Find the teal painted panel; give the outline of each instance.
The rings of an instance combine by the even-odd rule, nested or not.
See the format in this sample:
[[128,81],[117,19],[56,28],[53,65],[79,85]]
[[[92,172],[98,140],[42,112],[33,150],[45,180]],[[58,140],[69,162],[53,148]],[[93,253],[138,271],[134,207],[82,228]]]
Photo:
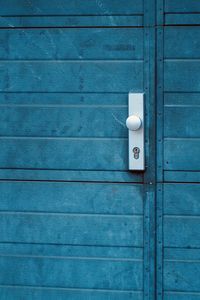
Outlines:
[[136,248],[132,247],[123,247],[89,246],[84,246],[55,244],[47,244],[49,245],[41,244],[36,244],[4,243],[0,243],[0,256],[7,255],[13,256],[17,255],[24,256],[44,256],[55,257],[68,258],[72,257],[73,258],[77,257],[88,258],[94,258],[101,259],[99,258],[116,259],[122,259],[120,260],[127,259],[138,260],[138,261],[143,259],[143,249],[139,247]]
[[136,214],[143,215],[143,187],[140,185],[131,185],[127,184],[121,185],[117,184],[93,183],[77,183],[73,182],[69,183],[47,182],[35,182],[34,184],[31,182],[0,182],[0,188],[1,192],[0,197],[0,210],[9,211],[53,212],[68,213],[105,214],[122,214],[131,215]]
[[200,188],[199,184],[165,184],[164,187],[164,213],[168,215],[168,214],[173,215],[195,215],[200,215],[200,203],[199,198],[200,192]]
[[143,14],[143,0],[137,0],[133,1],[129,0],[126,1],[126,5],[122,5],[120,0],[106,0],[96,1],[84,0],[86,1],[76,0],[70,1],[60,0],[49,2],[45,0],[21,0],[20,3],[16,0],[8,0],[5,6],[5,1],[1,0],[0,5],[2,7],[1,11],[1,15],[28,15],[65,15],[113,15],[120,14],[118,15],[129,14],[127,15],[136,13]]
[[165,105],[181,105],[185,106],[188,105],[195,106],[200,105],[200,94],[198,93],[165,93],[164,95],[164,99]]
[[[186,58],[191,59],[199,59],[200,57],[200,29],[199,27],[195,27],[189,26],[191,27],[184,26],[178,27],[172,26],[174,27],[165,27],[164,32],[164,41],[165,39],[164,48],[164,54],[165,58],[173,58],[182,59]],[[180,17],[183,23],[183,16],[181,13]],[[194,15],[192,15],[192,19],[195,20]],[[200,14],[199,16],[198,15],[200,21]],[[167,19],[168,20],[169,16]]]
[[111,246],[132,246],[141,247],[143,244],[143,225],[142,216],[116,215],[86,214],[75,214],[53,213],[26,213],[2,212],[0,220],[1,230],[1,238],[0,242],[31,243],[52,244],[92,245]]
[[199,183],[200,181],[200,172],[196,171],[195,172],[179,171],[165,171],[164,174],[164,178],[166,182],[188,182]]
[[66,60],[75,59],[79,60],[88,59],[143,59],[143,28],[118,28],[71,28],[70,30],[67,28],[62,28],[60,29],[40,29],[36,30],[31,29],[21,30],[1,30],[0,37],[0,59],[11,60],[61,60],[59,59]]
[[164,136],[168,138],[168,137],[179,138],[198,138],[200,135],[200,127],[198,126],[197,125],[199,121],[200,111],[200,106],[167,106],[166,108],[165,106],[164,116],[165,120],[164,125]]
[[164,300],[199,300],[200,296],[200,294],[198,293],[181,292],[165,292],[164,295]]
[[11,299],[19,300],[24,299],[31,300],[35,299],[40,300],[48,299],[49,300],[53,300],[57,299],[62,300],[70,299],[77,300],[81,300],[85,299],[90,300],[103,300],[101,299],[110,300],[142,300],[143,296],[142,292],[122,291],[109,291],[93,290],[95,289],[90,290],[86,290],[82,289],[83,290],[55,288],[27,287],[22,287],[0,286],[1,300],[13,300]]
[[94,105],[89,106],[79,105],[67,106],[63,107],[62,105],[57,107],[47,105],[49,106],[35,106],[37,107],[29,106],[18,107],[12,106],[5,106],[0,108],[0,136],[20,136],[35,137],[39,136],[44,137],[108,137],[106,138],[115,137],[120,137],[127,138],[128,134],[126,124],[126,119],[128,115],[128,108],[123,106],[108,106]]
[[0,91],[9,92],[128,92],[133,89],[136,91],[142,90],[143,86],[143,63],[139,61],[135,62],[119,61],[87,61],[83,62],[75,61],[51,61],[53,62],[41,61],[28,62],[22,61],[2,61],[0,64],[0,73],[2,79],[0,83]]
[[92,259],[78,258],[74,259],[50,257],[52,258],[44,257],[8,257],[0,257],[0,265],[1,269],[0,276],[0,281],[1,285],[17,285],[21,286],[25,285],[30,286],[58,287],[63,288],[101,289],[112,290],[141,290],[143,277],[142,272],[142,263],[139,261],[133,261],[129,260],[125,261],[105,259]]
[[200,265],[199,261],[166,261],[164,265],[164,284],[165,290],[193,292],[200,292]]
[[195,0],[166,0],[165,3],[165,12],[177,12],[175,13],[182,12],[193,12],[195,13],[200,12],[200,2]]
[[136,173],[133,173],[129,171],[120,171],[116,172],[110,171],[102,171],[96,170],[98,171],[76,170],[59,170],[45,169],[47,170],[33,169],[0,169],[0,180],[29,180],[50,181],[48,182],[57,181],[64,182],[68,181],[70,182],[74,181],[91,182],[101,182],[124,183],[139,183],[143,182],[143,178],[144,174],[140,172]]
[[143,26],[143,15],[126,15],[122,16],[116,15],[95,15],[89,16],[85,15],[79,16],[43,16],[33,15],[31,16],[2,16],[0,19],[0,27],[5,28],[47,28],[52,27],[56,28],[69,27],[73,28],[74,27],[116,27],[124,27]]
[[[192,14],[184,13],[177,14],[171,13],[173,14],[166,14],[165,17],[165,25],[190,25],[188,26],[195,25],[199,25],[200,23],[200,13],[198,14],[190,13]],[[187,49],[187,46],[186,47]]]
[[1,138],[1,147],[0,168],[46,169],[67,170],[124,170],[128,170],[128,159],[127,155],[128,151],[128,143],[127,139],[111,138],[113,139],[105,138],[30,138]]
[[182,260],[187,261],[194,260],[192,261],[200,260],[200,252],[198,248],[197,249],[183,248],[165,248],[164,251],[164,258],[167,260]]
[[199,73],[200,65],[200,61],[198,60],[183,60],[179,59],[181,60],[169,60],[165,61],[164,68],[165,71],[164,76],[164,90],[168,92],[199,92],[200,90],[200,71]]
[[45,105],[54,105],[54,107],[59,106],[57,107],[68,105],[74,105],[72,106],[81,105],[99,105],[97,106],[106,105],[118,105],[128,107],[128,97],[127,93],[94,93],[96,92],[90,93],[59,93],[54,92],[52,93],[34,93],[36,92],[30,93],[5,93],[1,92],[0,95],[0,105],[5,105],[3,106],[10,105],[37,105],[41,106]]
[[194,139],[190,138],[191,139],[184,138],[186,139],[176,138],[172,138],[170,139],[166,139],[164,142],[164,166],[165,170],[176,170],[185,171],[183,170],[192,171],[196,171],[200,170],[199,152],[200,146],[200,141],[198,138]]
[[164,221],[164,246],[167,247],[172,247],[191,248],[195,248],[200,247],[200,234],[199,230],[200,222],[200,217],[198,216],[183,216],[179,215],[177,216],[165,216]]

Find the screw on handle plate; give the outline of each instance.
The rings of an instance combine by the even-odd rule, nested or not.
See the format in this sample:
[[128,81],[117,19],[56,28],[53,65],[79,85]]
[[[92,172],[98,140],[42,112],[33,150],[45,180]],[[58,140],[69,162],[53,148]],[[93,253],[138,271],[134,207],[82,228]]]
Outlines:
[[140,148],[138,147],[134,147],[133,150],[134,155],[134,159],[139,159]]

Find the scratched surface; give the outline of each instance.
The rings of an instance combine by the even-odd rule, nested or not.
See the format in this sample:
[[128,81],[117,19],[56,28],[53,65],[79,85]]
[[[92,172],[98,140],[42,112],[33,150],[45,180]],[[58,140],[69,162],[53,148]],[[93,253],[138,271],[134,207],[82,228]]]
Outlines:
[[0,168],[0,299],[5,300],[39,299],[106,300],[143,300],[143,232],[144,188],[142,175],[128,172],[127,150],[128,144],[125,122],[128,112],[128,92],[133,89],[139,92],[143,91],[143,58],[143,0],[129,1],[123,6],[119,0],[75,1],[21,1],[9,0],[6,4],[0,0],[1,11],[0,26],[0,135],[1,145]]
[[163,89],[164,103],[163,107],[164,113],[163,131],[164,147],[164,179],[166,183],[163,184],[163,203],[161,199],[159,205],[163,205],[163,247],[162,251],[163,257],[163,299],[168,300],[195,300],[200,299],[200,237],[199,233],[200,219],[200,203],[199,199],[200,191],[200,165],[199,160],[200,132],[199,128],[200,110],[200,80],[199,76],[200,58],[200,26],[200,2],[193,0],[185,0],[181,1],[166,0],[164,5],[165,19],[163,23],[169,26],[164,26],[163,31],[164,47],[163,51],[164,65],[163,76],[164,74],[164,84]]

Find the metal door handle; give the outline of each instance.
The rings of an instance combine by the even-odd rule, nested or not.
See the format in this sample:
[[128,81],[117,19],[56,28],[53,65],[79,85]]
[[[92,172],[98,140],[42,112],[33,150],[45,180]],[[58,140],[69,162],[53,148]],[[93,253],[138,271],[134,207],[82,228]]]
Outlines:
[[142,124],[142,122],[140,118],[141,117],[139,117],[135,115],[131,115],[133,116],[129,116],[126,121],[126,125],[129,130],[134,131],[139,130]]
[[129,116],[126,121],[126,125],[129,130],[129,170],[144,170],[145,168],[144,137],[144,94],[142,93],[129,93]]

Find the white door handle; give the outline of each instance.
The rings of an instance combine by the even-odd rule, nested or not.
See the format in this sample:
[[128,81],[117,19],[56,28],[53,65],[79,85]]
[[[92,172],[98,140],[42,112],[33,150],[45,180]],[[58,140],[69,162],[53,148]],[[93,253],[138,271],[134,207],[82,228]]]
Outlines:
[[139,130],[142,124],[142,122],[140,118],[141,117],[139,117],[135,115],[131,115],[133,116],[129,116],[126,121],[126,125],[129,130],[134,131]]
[[129,170],[136,170],[141,171],[145,169],[145,165],[144,140],[144,94],[142,93],[129,93],[129,116],[126,121],[126,125],[129,130]]

